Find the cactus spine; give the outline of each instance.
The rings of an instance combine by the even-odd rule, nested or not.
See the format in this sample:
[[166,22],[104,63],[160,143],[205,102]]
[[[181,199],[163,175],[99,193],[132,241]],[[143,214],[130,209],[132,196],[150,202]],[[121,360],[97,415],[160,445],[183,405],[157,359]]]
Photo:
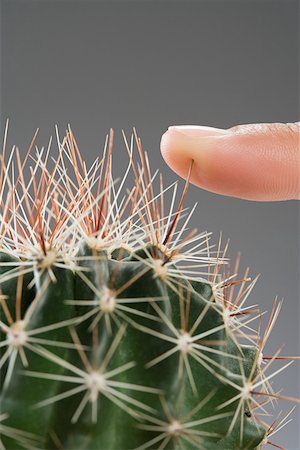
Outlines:
[[[7,159],[5,134],[0,173],[0,293],[1,308],[0,331],[1,404],[0,423],[0,448],[9,449],[177,449],[200,449],[209,450],[258,449],[270,441],[271,436],[281,424],[268,426],[260,417],[276,394],[269,381],[293,362],[288,362],[275,372],[267,373],[277,354],[268,362],[264,359],[263,349],[281,308],[281,302],[275,302],[265,333],[254,334],[253,325],[261,316],[259,309],[244,306],[255,282],[248,279],[248,273],[241,279],[227,273],[226,247],[221,252],[221,240],[216,251],[211,248],[209,233],[198,234],[187,230],[191,215],[183,206],[187,184],[178,202],[177,184],[166,189],[160,176],[158,194],[154,192],[155,177],[151,173],[147,155],[143,153],[139,138],[134,134],[129,142],[124,138],[130,162],[121,181],[114,183],[112,175],[112,131],[106,140],[103,156],[88,169],[82,159],[70,127],[61,143],[58,136],[59,155],[51,168],[49,149],[33,152],[33,142],[23,163],[15,147]],[[125,180],[133,174],[133,189],[124,191]],[[32,164],[26,182],[26,167]],[[167,196],[171,205],[167,211]]]

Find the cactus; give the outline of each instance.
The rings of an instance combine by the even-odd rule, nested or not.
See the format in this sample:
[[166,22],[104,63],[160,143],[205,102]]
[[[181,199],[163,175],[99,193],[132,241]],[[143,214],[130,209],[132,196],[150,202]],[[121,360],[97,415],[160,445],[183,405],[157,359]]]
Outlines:
[[[148,159],[135,132],[129,141],[124,137],[128,158],[128,166],[122,179],[114,181],[112,175],[112,154],[113,132],[107,137],[102,157],[88,169],[81,156],[73,132],[69,127],[62,142],[57,133],[59,154],[52,164],[49,148],[33,151],[34,139],[23,162],[16,147],[6,158],[7,129],[5,135],[0,171],[0,293],[1,310],[0,331],[1,404],[0,421],[0,448],[9,449],[201,449],[208,450],[261,449],[290,415],[268,426],[262,416],[280,395],[273,391],[270,380],[291,364],[293,358],[274,372],[267,372],[279,355],[264,357],[263,350],[283,303],[275,301],[265,332],[261,332],[260,321],[262,314],[257,307],[246,307],[245,303],[256,281],[249,279],[247,271],[241,279],[237,278],[238,260],[232,276],[228,271],[227,244],[222,252],[221,238],[215,250],[210,242],[210,234],[187,230],[192,213],[183,207],[188,181],[178,201],[177,184],[165,189],[162,176],[152,175]],[[134,181],[132,190],[125,190],[125,183],[132,176]],[[253,329],[255,321],[259,323],[259,332]],[[153,188],[158,177],[158,194]]]

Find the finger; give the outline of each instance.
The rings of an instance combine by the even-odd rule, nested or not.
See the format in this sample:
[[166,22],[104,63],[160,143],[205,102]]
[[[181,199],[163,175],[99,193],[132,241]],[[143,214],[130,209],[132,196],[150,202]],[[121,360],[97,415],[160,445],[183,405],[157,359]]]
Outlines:
[[227,130],[198,126],[180,126],[170,127],[161,139],[161,151],[166,162],[175,172],[184,178],[187,175],[191,160],[194,160],[191,178],[192,183],[207,190],[221,194],[250,200],[265,201],[300,199],[300,123],[288,124],[264,124],[242,125]]

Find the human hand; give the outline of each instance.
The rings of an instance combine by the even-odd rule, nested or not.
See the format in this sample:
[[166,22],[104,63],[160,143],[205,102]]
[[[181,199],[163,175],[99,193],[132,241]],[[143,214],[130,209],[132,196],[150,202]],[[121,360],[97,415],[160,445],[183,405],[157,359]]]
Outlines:
[[300,122],[284,124],[280,123],[240,125],[227,130],[200,126],[173,126],[162,136],[161,145],[162,155],[169,166],[179,175],[184,178],[186,177],[192,160],[194,161],[190,178],[191,183],[210,191],[220,194],[256,201],[267,201],[300,199]]

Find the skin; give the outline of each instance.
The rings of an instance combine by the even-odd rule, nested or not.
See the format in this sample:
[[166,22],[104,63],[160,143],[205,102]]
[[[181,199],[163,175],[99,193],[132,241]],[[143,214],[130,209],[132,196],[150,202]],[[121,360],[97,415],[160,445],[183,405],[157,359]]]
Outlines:
[[191,183],[204,189],[219,194],[255,201],[276,201],[300,199],[300,123],[281,123],[240,125],[226,130],[217,128],[198,126],[171,126],[162,137],[161,144],[161,152],[167,164],[181,177],[186,178],[192,161],[193,163],[190,179]]

